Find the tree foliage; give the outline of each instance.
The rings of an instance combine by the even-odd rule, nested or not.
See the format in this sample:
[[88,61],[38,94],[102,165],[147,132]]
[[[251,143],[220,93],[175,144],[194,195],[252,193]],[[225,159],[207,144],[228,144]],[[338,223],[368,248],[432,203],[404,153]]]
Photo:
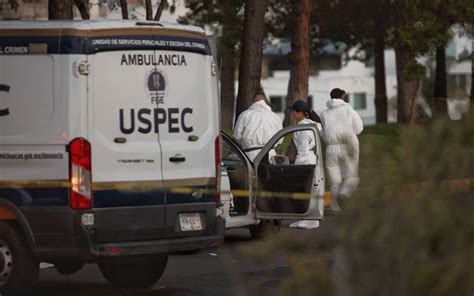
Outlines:
[[73,1],[71,0],[49,0],[48,3],[48,16],[49,20],[72,20],[73,18]]
[[210,27],[216,32],[217,58],[220,71],[221,91],[221,125],[224,130],[231,130],[233,126],[235,109],[235,87],[234,83],[236,68],[237,68],[240,54],[240,45],[243,22],[244,0],[232,0],[219,2],[210,0],[196,1],[188,1],[186,5],[189,11],[185,16],[178,19],[179,23],[197,25],[203,27]]
[[346,52],[350,59],[355,59],[365,61],[373,58],[375,63],[375,93],[376,119],[378,123],[387,121],[387,100],[384,53],[386,43],[387,31],[393,21],[390,4],[389,0],[381,0],[377,1],[369,0],[337,1],[315,0],[316,6],[314,13],[317,25],[317,31],[320,38],[343,42],[346,46]]
[[18,0],[8,0],[0,2],[0,11],[7,9],[9,9],[15,11],[15,12],[18,11],[19,5]]
[[228,29],[222,32],[220,36],[219,35],[220,40],[234,43],[237,46],[240,42],[241,35],[242,31],[243,19],[244,0],[230,0],[226,1],[204,0],[191,0],[187,2],[186,7],[189,11],[185,16],[178,18],[178,22],[184,24],[190,24],[197,25],[202,27],[207,26],[216,27],[220,27],[226,24],[228,25]]
[[[385,0],[368,0],[338,1],[316,0],[315,17],[318,28],[319,35],[333,40],[338,40],[348,44],[348,48],[357,47],[360,52],[364,52],[363,58],[370,58],[375,52],[377,40],[376,36],[382,34],[388,46],[395,48],[400,54],[398,64],[402,63],[402,76],[411,81],[418,81],[425,73],[424,66],[416,63],[416,57],[434,51],[437,47],[444,46],[450,39],[450,27],[456,23],[472,23],[474,1],[467,0],[446,1],[438,0],[393,1]],[[405,62],[400,60],[402,56],[407,57]],[[403,108],[404,102],[402,97],[401,107]],[[416,93],[409,96],[416,98]],[[380,93],[376,90],[376,96]],[[408,104],[412,105],[411,99]],[[403,92],[400,90],[399,95]]]
[[[390,44],[395,48],[399,48],[410,54],[418,56],[435,50],[437,46],[447,44],[451,37],[450,29],[453,24],[458,23],[473,22],[474,18],[474,2],[469,0],[456,0],[452,1],[434,0],[420,0],[408,1],[396,0],[392,2],[393,13],[397,21],[395,25],[391,27],[390,36]],[[424,73],[415,67],[411,67],[409,73],[411,77],[418,78]]]

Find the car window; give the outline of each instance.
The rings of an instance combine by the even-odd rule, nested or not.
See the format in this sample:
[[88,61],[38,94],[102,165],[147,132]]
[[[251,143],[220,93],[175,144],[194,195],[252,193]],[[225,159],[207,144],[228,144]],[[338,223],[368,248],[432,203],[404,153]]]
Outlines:
[[244,162],[242,155],[238,152],[236,148],[230,145],[227,141],[223,139],[222,142],[222,161],[225,162]]
[[[268,153],[273,155],[270,155],[269,159],[272,164],[285,165],[285,164],[290,165],[295,163],[298,156],[298,146],[301,154],[303,152],[310,154],[303,157],[300,154],[300,161],[305,162],[297,164],[313,164],[314,158],[312,155],[317,155],[317,147],[314,132],[310,130],[305,130],[303,131],[291,132],[282,137],[273,147],[273,152]],[[303,149],[302,145],[306,146]]]

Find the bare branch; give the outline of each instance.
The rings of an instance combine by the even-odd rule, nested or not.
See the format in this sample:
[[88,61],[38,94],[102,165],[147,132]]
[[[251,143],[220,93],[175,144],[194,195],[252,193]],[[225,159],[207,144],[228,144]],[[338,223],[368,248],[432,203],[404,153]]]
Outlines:
[[154,18],[155,21],[159,21],[161,18],[163,12],[166,7],[167,9],[168,5],[169,5],[167,0],[161,0]]
[[79,11],[82,19],[90,19],[90,15],[89,10],[85,3],[81,0],[74,0],[74,3]]
[[17,0],[8,0],[7,3],[9,4],[11,9],[16,12],[18,11],[19,4]]

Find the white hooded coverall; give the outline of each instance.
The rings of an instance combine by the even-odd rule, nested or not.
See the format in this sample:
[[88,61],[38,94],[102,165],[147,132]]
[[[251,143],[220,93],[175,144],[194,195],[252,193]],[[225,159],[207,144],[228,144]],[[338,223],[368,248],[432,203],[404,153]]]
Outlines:
[[[294,133],[293,140],[297,150],[297,154],[294,165],[315,165],[317,159],[315,154],[314,149],[316,145],[316,141],[314,133],[310,129],[305,131],[298,131]],[[313,229],[319,227],[319,221],[315,220],[301,220],[291,223],[290,226],[292,228]],[[307,118],[306,118],[298,122],[298,124],[315,124],[317,123]]]
[[[313,165],[316,164],[316,156],[314,152],[314,148],[316,144],[316,139],[315,141],[314,133],[310,130],[305,131],[301,131],[295,132],[293,139],[295,145],[297,150],[297,154],[295,164],[309,164]],[[298,124],[315,124],[315,122],[306,118],[298,122]]]
[[[240,144],[244,150],[251,148],[261,148],[266,145],[271,138],[279,131],[282,129],[282,122],[278,115],[274,113],[263,99],[252,104],[247,110],[240,114],[234,129],[233,138]],[[260,151],[260,149],[245,152],[252,162]],[[269,152],[275,154],[273,150]]]
[[331,195],[335,197],[349,197],[355,190],[359,183],[358,165],[359,159],[359,143],[357,135],[361,133],[363,129],[363,124],[361,118],[351,105],[340,99],[331,99],[327,104],[327,110],[323,111],[321,118],[323,127],[323,139],[326,144],[326,169],[330,187]]

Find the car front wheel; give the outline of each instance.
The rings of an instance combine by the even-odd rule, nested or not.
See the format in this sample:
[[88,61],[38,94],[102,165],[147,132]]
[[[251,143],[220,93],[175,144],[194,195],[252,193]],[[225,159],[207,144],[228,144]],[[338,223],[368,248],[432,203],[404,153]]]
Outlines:
[[143,259],[135,259],[133,260],[129,259],[120,261],[102,262],[99,263],[99,267],[102,274],[107,281],[113,285],[128,288],[145,288],[154,284],[162,275],[166,267],[168,259],[168,254],[160,254],[162,255],[157,255]]

